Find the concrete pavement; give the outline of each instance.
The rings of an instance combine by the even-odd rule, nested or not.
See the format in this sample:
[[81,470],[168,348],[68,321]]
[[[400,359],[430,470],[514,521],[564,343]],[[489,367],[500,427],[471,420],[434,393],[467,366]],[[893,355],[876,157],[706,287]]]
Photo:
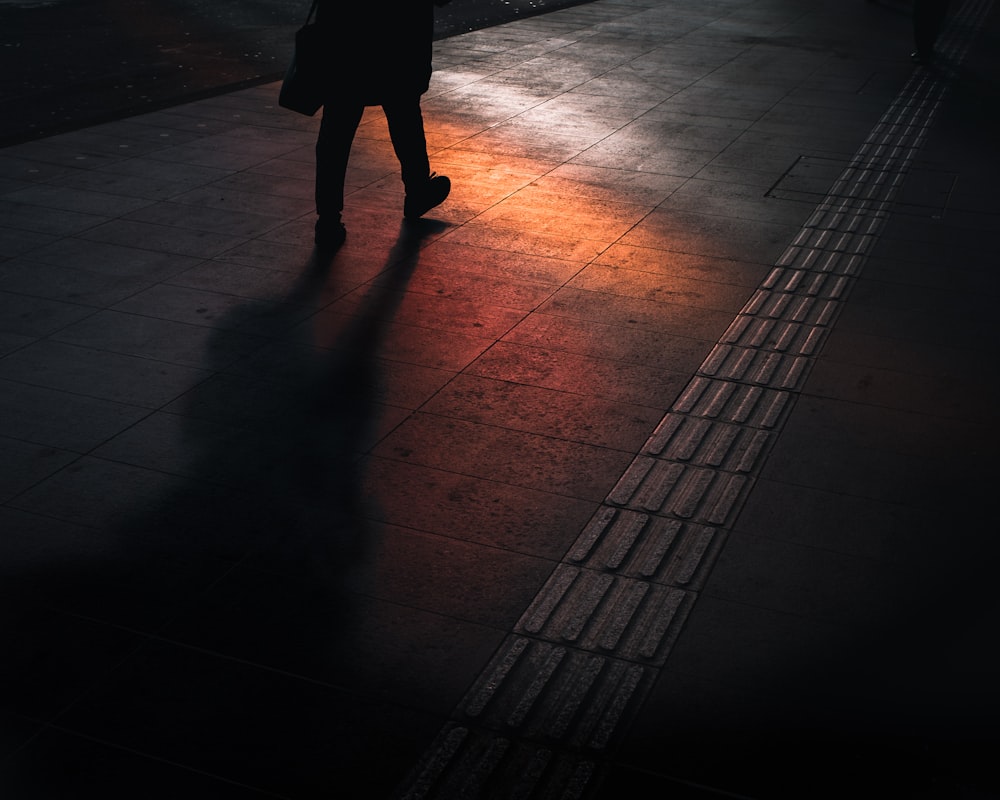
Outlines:
[[0,504],[4,641],[0,786],[10,798],[892,797],[995,797],[994,531],[989,508],[995,435],[997,152],[996,10],[985,0],[957,3],[936,65],[912,65],[908,4],[792,0],[603,0],[438,42],[425,113],[434,170],[452,177],[453,196],[420,223],[404,225],[397,168],[379,110],[367,113],[351,160],[347,245],[330,260],[312,252],[312,149],[318,122],[278,109],[273,84],[0,150]]

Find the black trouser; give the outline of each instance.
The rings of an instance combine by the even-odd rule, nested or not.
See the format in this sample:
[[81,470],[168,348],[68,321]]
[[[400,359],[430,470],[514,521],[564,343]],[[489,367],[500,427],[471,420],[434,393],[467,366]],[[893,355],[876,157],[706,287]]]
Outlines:
[[[364,111],[364,104],[351,102],[329,103],[324,108],[316,149],[316,206],[318,215],[331,218],[342,213],[344,202],[344,184],[352,143]],[[409,190],[419,187],[427,181],[430,171],[419,95],[410,98],[387,101],[382,107],[387,119],[391,141],[400,165],[403,184]]]
[[914,39],[917,52],[922,55],[929,55],[934,51],[934,46],[944,22],[949,6],[949,0],[914,0],[913,13]]

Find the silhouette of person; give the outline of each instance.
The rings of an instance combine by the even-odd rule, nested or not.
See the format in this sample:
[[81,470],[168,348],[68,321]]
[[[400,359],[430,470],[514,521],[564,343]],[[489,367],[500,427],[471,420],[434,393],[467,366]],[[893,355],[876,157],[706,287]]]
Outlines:
[[430,172],[420,98],[428,90],[432,69],[433,5],[444,6],[449,0],[319,0],[316,22],[326,28],[334,56],[316,149],[316,208],[315,243],[320,250],[337,249],[347,237],[342,220],[345,176],[353,140],[366,106],[381,106],[386,116],[391,141],[400,165],[405,192],[404,217],[416,219],[445,200],[450,191],[450,179]]
[[914,0],[913,9],[913,23],[915,50],[911,57],[917,62],[923,64],[929,63],[933,59],[935,44],[946,17],[951,0]]

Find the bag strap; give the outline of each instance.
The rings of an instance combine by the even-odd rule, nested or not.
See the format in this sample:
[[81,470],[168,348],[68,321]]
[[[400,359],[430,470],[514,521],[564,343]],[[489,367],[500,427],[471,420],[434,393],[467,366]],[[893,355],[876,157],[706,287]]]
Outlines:
[[312,3],[304,24],[308,25],[314,14],[317,8],[319,0],[312,0]]

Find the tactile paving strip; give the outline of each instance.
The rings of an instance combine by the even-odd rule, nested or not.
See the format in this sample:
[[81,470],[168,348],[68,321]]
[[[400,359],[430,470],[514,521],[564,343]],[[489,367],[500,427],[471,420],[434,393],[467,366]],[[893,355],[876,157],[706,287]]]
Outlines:
[[[724,543],[728,528],[753,482],[880,230],[894,198],[948,88],[947,74],[917,69],[804,226],[698,370],[520,620],[415,771],[400,796],[409,800],[428,798],[583,798],[621,723],[637,705],[665,661],[704,580]],[[956,65],[993,0],[968,0],[942,37],[942,49]]]

